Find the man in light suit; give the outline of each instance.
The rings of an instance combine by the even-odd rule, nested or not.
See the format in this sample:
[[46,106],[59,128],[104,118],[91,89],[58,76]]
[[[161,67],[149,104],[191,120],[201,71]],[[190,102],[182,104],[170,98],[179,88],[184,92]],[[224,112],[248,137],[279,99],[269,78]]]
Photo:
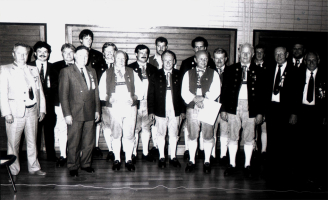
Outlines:
[[1,66],[0,80],[1,104],[1,111],[2,117],[5,117],[6,125],[6,131],[8,140],[7,145],[7,154],[12,154],[18,157],[16,160],[10,167],[12,173],[15,177],[20,172],[19,155],[19,145],[23,131],[24,131],[27,144],[27,148],[28,170],[30,174],[43,175],[47,173],[42,171],[37,157],[36,140],[38,121],[43,121],[46,111],[45,98],[43,93],[42,86],[37,68],[26,64],[30,48],[28,45],[21,43],[15,43],[12,54],[14,58],[14,63]]
[[47,114],[42,122],[38,122],[37,146],[38,154],[41,149],[41,137],[44,132],[44,138],[47,155],[47,160],[53,161],[57,161],[54,142],[54,129],[56,122],[56,116],[54,107],[54,92],[52,88],[55,80],[55,74],[52,63],[49,63],[48,61],[51,51],[51,46],[45,42],[39,40],[33,47],[36,60],[27,64],[32,66],[36,66],[39,71],[40,79],[42,84],[43,90],[44,96],[45,94],[46,106]]
[[95,70],[88,66],[87,65],[89,49],[83,45],[76,48],[74,56],[75,60],[75,64],[61,70],[59,77],[59,97],[66,123],[68,126],[68,138],[67,145],[68,149],[67,162],[67,166],[70,171],[70,176],[78,176],[78,170],[79,168],[93,174],[94,170],[91,166],[91,159],[95,136],[95,122],[99,121],[100,117],[100,107],[97,76]]

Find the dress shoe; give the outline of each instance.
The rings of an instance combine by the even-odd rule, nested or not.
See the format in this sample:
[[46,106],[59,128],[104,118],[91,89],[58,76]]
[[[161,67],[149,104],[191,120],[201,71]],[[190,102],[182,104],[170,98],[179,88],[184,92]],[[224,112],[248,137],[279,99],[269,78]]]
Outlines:
[[113,152],[111,151],[110,150],[106,158],[107,163],[109,160],[115,161],[113,160],[115,160],[115,156]]
[[175,167],[181,168],[181,165],[177,158],[172,158],[174,159],[170,159],[169,162],[169,163]]
[[228,157],[227,156],[223,156],[223,157],[219,159],[219,164],[222,166],[226,166],[228,163]]
[[129,171],[135,171],[135,167],[131,160],[130,160],[126,162],[125,165],[125,166],[128,170]]
[[162,159],[159,159],[158,163],[158,167],[162,169],[166,168],[166,163],[165,158],[160,158]]
[[216,162],[216,158],[211,155],[210,158],[210,162],[214,164]]
[[58,161],[58,158],[55,156],[50,156],[52,157],[47,157],[47,161],[51,161],[56,162]]
[[113,163],[112,170],[115,171],[119,171],[121,166],[121,162],[119,160],[115,160]]
[[234,167],[231,165],[227,166],[229,167],[224,171],[224,176],[229,176],[235,174],[236,170],[236,167]]
[[132,154],[132,163],[135,164],[136,164],[137,157],[135,156],[137,155]]
[[93,152],[93,156],[103,156],[103,154],[100,148],[98,147],[94,147]]
[[70,176],[75,177],[79,176],[78,175],[78,170],[70,170]]
[[143,153],[142,155],[142,159],[149,162],[154,162],[157,160],[150,154],[146,155],[146,157]]
[[195,164],[193,162],[189,161],[187,164],[186,169],[185,167],[185,172],[192,172],[195,168]]
[[204,173],[209,174],[211,173],[211,166],[209,162],[205,162],[203,165],[203,169]]
[[199,150],[198,153],[198,158],[200,159],[204,159],[205,155],[204,157],[204,150]]
[[42,176],[46,175],[46,172],[45,172],[41,170],[37,170],[39,171],[36,171],[28,172],[33,175],[38,175]]
[[67,161],[67,159],[61,156],[57,161],[56,164],[57,167],[63,167]]
[[151,147],[153,148],[149,151],[152,156],[153,154],[153,157],[158,157],[159,156],[159,152],[157,148],[155,147]]
[[81,170],[83,170],[89,173],[94,173],[94,169],[91,167],[87,167],[85,168],[81,167]]
[[243,169],[243,173],[245,178],[251,178],[252,176],[252,170],[250,166],[248,166]]
[[184,153],[184,160],[189,161],[190,157],[189,152],[189,150],[186,150]]

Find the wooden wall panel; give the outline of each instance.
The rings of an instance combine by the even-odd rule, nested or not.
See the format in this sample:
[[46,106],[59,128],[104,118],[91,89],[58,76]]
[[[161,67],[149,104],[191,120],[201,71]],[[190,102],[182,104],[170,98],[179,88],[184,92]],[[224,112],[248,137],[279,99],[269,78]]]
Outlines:
[[80,32],[84,29],[89,29],[93,31],[94,35],[93,48],[100,51],[105,42],[112,42],[116,44],[118,48],[128,53],[129,59],[128,63],[135,62],[136,58],[134,53],[135,47],[139,44],[144,44],[150,48],[150,55],[154,55],[156,51],[155,48],[155,38],[162,36],[168,39],[168,43],[169,49],[176,53],[177,59],[177,67],[180,67],[182,60],[183,60],[195,54],[191,46],[191,40],[198,36],[201,36],[207,39],[209,44],[208,49],[211,54],[215,48],[222,47],[229,53],[230,60],[229,61],[231,65],[235,60],[235,53],[237,32],[236,29],[226,29],[204,28],[189,28],[167,27],[155,27],[139,29],[135,28],[123,29],[125,28],[113,28],[85,25],[66,25],[66,41],[76,46],[81,45],[78,37]]

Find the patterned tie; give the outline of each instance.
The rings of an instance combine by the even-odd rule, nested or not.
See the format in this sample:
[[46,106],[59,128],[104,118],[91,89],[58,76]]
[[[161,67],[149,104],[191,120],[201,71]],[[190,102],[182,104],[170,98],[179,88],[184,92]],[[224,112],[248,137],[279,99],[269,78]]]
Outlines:
[[43,64],[41,64],[40,77],[40,79],[43,86],[44,84],[44,69]]
[[307,99],[307,100],[310,104],[313,100],[314,84],[313,72],[311,72],[311,76],[309,80],[308,86]]
[[275,81],[274,90],[274,95],[277,95],[278,94],[280,90],[280,86],[279,86],[281,79],[281,69],[282,65],[278,65],[279,70],[278,70]]
[[81,68],[81,74],[87,86],[87,83],[85,75],[83,71],[83,68]]
[[242,66],[243,70],[242,78],[244,82],[245,80],[246,82],[246,76],[247,66]]
[[170,78],[171,74],[169,71],[166,76],[168,76],[166,78],[167,88],[170,88]]
[[122,74],[121,70],[116,70],[116,74],[117,74],[121,77],[119,78],[123,78],[123,74]]

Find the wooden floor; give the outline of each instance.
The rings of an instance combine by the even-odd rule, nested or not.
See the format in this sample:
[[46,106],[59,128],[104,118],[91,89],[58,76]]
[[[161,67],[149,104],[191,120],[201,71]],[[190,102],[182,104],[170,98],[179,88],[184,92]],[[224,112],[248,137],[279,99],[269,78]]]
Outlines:
[[[202,200],[213,199],[228,200],[241,199],[327,199],[327,192],[314,192],[304,190],[290,189],[278,190],[267,186],[264,180],[260,178],[256,180],[244,178],[241,170],[234,177],[224,177],[223,173],[225,168],[217,163],[213,164],[212,170],[212,174],[204,174],[202,170],[202,160],[196,159],[196,171],[192,173],[185,173],[184,170],[186,163],[182,157],[178,157],[182,165],[180,169],[172,167],[167,163],[167,169],[159,169],[156,163],[150,163],[141,160],[141,151],[139,154],[135,172],[128,172],[123,165],[119,172],[115,172],[111,170],[112,162],[106,162],[105,158],[108,153],[104,151],[104,157],[94,158],[92,166],[95,168],[95,173],[89,174],[83,171],[79,171],[79,177],[75,178],[70,177],[67,167],[57,168],[53,162],[41,158],[46,156],[41,154],[40,162],[42,169],[48,173],[45,177],[32,175],[28,175],[26,157],[22,156],[21,161],[21,171],[16,181],[17,193],[14,193],[11,185],[8,181],[8,175],[5,168],[1,168],[1,200],[13,199],[34,200],[52,200],[59,199],[63,200],[88,199],[131,199],[136,200],[140,199],[145,200],[149,199],[153,200],[168,199],[172,200],[179,199],[198,199]],[[243,152],[240,151],[237,156],[237,165],[242,166],[243,159]]]

